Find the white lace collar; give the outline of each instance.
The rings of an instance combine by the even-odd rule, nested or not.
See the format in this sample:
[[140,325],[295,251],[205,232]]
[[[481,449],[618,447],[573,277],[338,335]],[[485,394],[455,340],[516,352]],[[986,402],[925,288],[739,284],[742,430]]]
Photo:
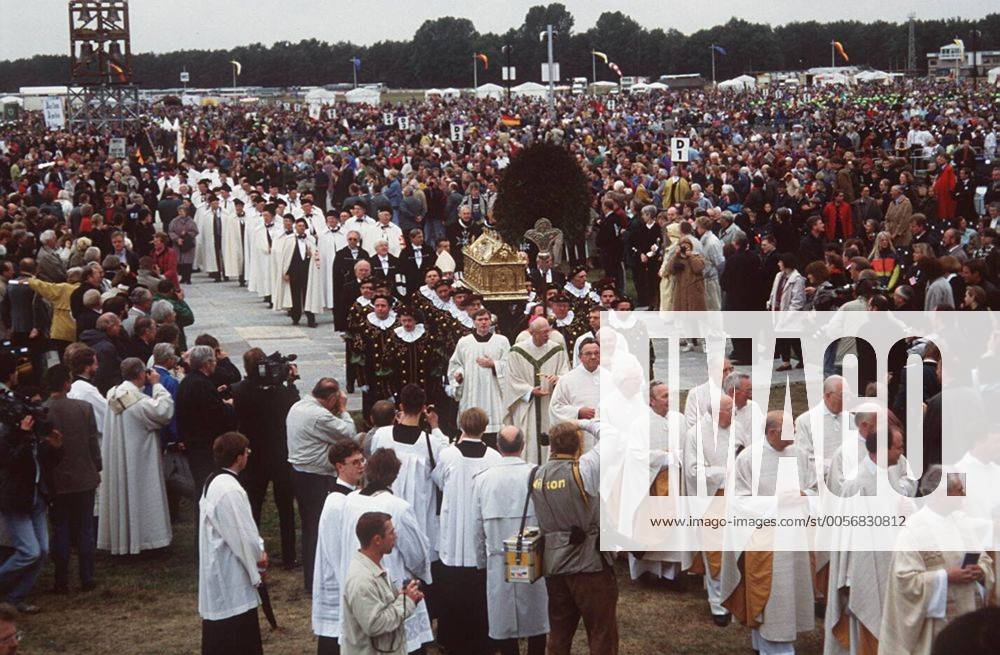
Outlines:
[[454,315],[453,309],[456,307],[453,300],[450,297],[448,301],[443,301],[436,295],[431,299],[434,306],[437,309],[448,313]]
[[575,317],[574,313],[571,309],[567,314],[565,318],[561,319],[557,318],[555,322],[557,327],[564,327],[569,325],[573,323]]
[[372,306],[372,300],[368,299],[363,296],[359,296],[355,301],[360,304],[364,307]]
[[586,282],[583,288],[579,289],[569,281],[564,286],[564,290],[578,298],[582,299],[589,294],[591,290],[591,286],[589,282]]
[[395,323],[396,315],[391,309],[388,315],[385,319],[378,319],[374,312],[371,312],[366,316],[369,323],[381,329],[387,329]]
[[440,301],[433,289],[432,289],[425,284],[419,288],[419,291],[422,295],[433,303],[436,301]]
[[608,310],[608,323],[614,327],[627,328],[633,327],[637,323],[637,318],[634,313],[630,312],[627,320],[621,320],[618,316],[622,313],[615,310]]
[[398,326],[394,331],[397,336],[406,343],[412,343],[421,338],[425,332],[425,328],[423,323],[417,323],[412,331],[408,331],[402,326]]

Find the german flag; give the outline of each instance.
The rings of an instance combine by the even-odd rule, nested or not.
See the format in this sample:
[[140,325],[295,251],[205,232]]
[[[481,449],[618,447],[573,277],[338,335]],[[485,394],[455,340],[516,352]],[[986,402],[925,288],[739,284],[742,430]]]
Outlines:
[[516,127],[521,125],[521,121],[520,118],[506,114],[502,114],[501,119],[502,124],[508,127]]

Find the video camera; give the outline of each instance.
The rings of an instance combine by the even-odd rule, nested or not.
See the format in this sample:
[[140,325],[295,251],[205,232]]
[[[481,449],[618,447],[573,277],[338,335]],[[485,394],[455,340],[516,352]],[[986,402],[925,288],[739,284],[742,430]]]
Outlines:
[[35,421],[33,431],[35,436],[43,438],[49,436],[55,427],[48,418],[48,408],[21,396],[12,391],[7,390],[0,393],[0,422],[12,429],[20,429],[21,422],[27,416],[32,416]]
[[298,375],[293,375],[291,363],[297,359],[297,355],[282,356],[280,352],[276,351],[257,364],[249,372],[249,377],[259,380],[263,386],[275,386],[298,379]]

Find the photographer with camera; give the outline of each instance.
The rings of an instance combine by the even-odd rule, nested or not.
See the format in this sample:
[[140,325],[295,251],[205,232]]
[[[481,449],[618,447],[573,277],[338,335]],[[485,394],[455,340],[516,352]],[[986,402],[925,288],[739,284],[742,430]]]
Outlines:
[[278,512],[282,547],[281,561],[286,570],[297,566],[294,498],[288,454],[286,430],[286,420],[289,410],[301,397],[294,383],[297,378],[297,370],[294,364],[286,363],[277,353],[269,359],[260,348],[252,348],[242,355],[246,377],[231,387],[233,402],[238,424],[238,430],[249,439],[250,447],[257,456],[252,457],[240,477],[248,496],[254,520],[259,526],[262,508],[269,483],[273,483],[274,502]]
[[304,397],[292,406],[286,420],[288,451],[288,461],[291,465],[294,491],[300,514],[305,588],[308,593],[312,590],[313,568],[319,519],[326,496],[334,484],[335,469],[328,459],[328,448],[334,443],[347,439],[356,440],[356,429],[353,418],[346,410],[347,399],[336,380],[326,377],[319,380],[309,396]]
[[27,614],[37,613],[41,609],[25,600],[35,583],[48,550],[49,538],[47,522],[47,509],[54,492],[52,473],[62,456],[62,435],[38,419],[46,415],[44,408],[22,401],[9,388],[16,383],[16,361],[12,354],[0,351],[0,442],[0,516],[11,538],[14,553],[0,565],[0,589],[5,590],[4,601],[14,605],[19,612]]

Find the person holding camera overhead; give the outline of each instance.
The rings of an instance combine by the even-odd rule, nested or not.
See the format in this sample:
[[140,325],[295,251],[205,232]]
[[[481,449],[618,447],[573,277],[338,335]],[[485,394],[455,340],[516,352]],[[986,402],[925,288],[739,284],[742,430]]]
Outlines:
[[297,378],[297,370],[294,364],[275,362],[278,366],[268,366],[272,363],[260,348],[252,348],[243,355],[246,378],[230,387],[240,433],[247,437],[255,455],[240,475],[241,481],[247,492],[254,520],[259,527],[262,508],[269,483],[273,485],[274,502],[278,512],[282,547],[281,560],[285,570],[297,567],[294,498],[287,446],[286,419],[290,408],[301,399],[294,382]]
[[356,429],[353,419],[346,409],[347,399],[336,380],[327,377],[319,380],[310,394],[293,405],[289,411],[286,420],[288,455],[287,460],[292,467],[292,482],[301,520],[304,585],[307,592],[312,590],[313,570],[319,520],[326,497],[334,483],[335,470],[328,458],[328,448],[335,442],[349,439],[356,440]]
[[51,480],[52,472],[62,457],[62,436],[57,430],[43,435],[32,414],[24,412],[24,404],[13,398],[9,388],[16,383],[16,361],[13,355],[4,351],[0,355],[0,408],[0,519],[5,524],[15,552],[0,565],[0,588],[5,590],[3,601],[12,604],[20,613],[33,614],[41,610],[25,600],[35,584],[48,549],[47,507],[54,488]]

